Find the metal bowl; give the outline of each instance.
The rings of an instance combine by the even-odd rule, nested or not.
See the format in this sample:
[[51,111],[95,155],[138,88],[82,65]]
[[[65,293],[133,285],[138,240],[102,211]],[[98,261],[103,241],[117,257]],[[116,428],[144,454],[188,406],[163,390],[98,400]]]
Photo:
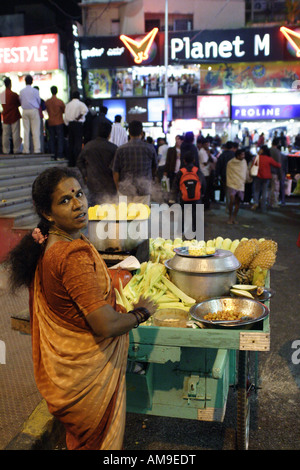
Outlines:
[[[190,310],[191,316],[196,320],[206,325],[213,326],[218,326],[239,327],[260,321],[267,317],[269,313],[269,309],[263,304],[253,299],[243,298],[222,297],[204,301],[194,305]],[[205,320],[203,317],[209,313],[215,313],[225,310],[236,310],[239,312],[243,312],[243,317],[238,320],[231,320],[227,321],[223,320],[215,321]]]
[[208,299],[219,297],[223,295],[229,295],[230,289],[236,282],[236,270],[240,267],[240,263],[230,251],[218,249],[213,256],[204,258],[186,257],[176,254],[173,258],[166,261],[165,265],[168,269],[171,281],[184,292],[198,302]]

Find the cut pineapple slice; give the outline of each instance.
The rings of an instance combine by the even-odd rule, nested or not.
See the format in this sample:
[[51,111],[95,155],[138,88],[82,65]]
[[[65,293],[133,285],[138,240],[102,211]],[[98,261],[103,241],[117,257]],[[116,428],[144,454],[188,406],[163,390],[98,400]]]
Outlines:
[[253,299],[254,299],[254,298],[250,292],[245,290],[237,289],[230,289],[230,292],[237,296],[242,297],[247,297]]
[[256,285],[247,285],[237,284],[232,286],[232,289],[237,289],[249,291],[253,291],[258,288],[257,287]]

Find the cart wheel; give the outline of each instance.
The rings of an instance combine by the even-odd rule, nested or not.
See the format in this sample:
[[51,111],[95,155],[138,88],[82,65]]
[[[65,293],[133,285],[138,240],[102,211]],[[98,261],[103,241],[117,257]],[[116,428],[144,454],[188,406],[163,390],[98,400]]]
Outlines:
[[237,442],[236,442],[238,450],[247,450],[249,445],[250,416],[249,386],[249,351],[239,351],[238,366],[238,378],[237,411]]

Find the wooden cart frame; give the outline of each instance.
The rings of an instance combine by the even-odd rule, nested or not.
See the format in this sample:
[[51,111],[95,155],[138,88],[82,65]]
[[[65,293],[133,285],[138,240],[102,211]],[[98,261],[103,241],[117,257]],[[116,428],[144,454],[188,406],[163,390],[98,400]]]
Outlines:
[[[231,385],[237,387],[237,412],[236,449],[247,449],[249,445],[249,423],[250,409],[249,392],[251,387],[258,390],[258,368],[257,353],[270,351],[270,326],[269,317],[251,325],[251,329],[225,328],[209,328],[203,329],[143,326],[131,331],[128,357],[129,363],[140,363],[144,365],[142,374],[127,372],[127,411],[136,413],[210,421],[223,421],[225,415],[228,392]],[[249,377],[251,351],[255,351],[254,355],[255,359],[253,382]]]

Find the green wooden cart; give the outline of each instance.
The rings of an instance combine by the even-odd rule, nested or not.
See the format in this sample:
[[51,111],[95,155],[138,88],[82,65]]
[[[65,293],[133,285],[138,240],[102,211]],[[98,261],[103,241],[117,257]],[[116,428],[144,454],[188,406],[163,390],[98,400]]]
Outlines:
[[[208,421],[224,422],[229,386],[237,386],[237,404],[236,449],[247,449],[249,444],[249,430],[250,408],[249,392],[251,388],[258,389],[258,368],[257,361],[258,351],[268,351],[270,347],[270,337],[269,316],[258,322],[251,325],[251,329],[223,328],[213,328],[201,329],[146,326],[141,325],[130,332],[130,341],[128,359],[130,365],[138,362],[144,364],[144,374],[127,372],[127,412]],[[250,378],[250,370],[254,370]]]

